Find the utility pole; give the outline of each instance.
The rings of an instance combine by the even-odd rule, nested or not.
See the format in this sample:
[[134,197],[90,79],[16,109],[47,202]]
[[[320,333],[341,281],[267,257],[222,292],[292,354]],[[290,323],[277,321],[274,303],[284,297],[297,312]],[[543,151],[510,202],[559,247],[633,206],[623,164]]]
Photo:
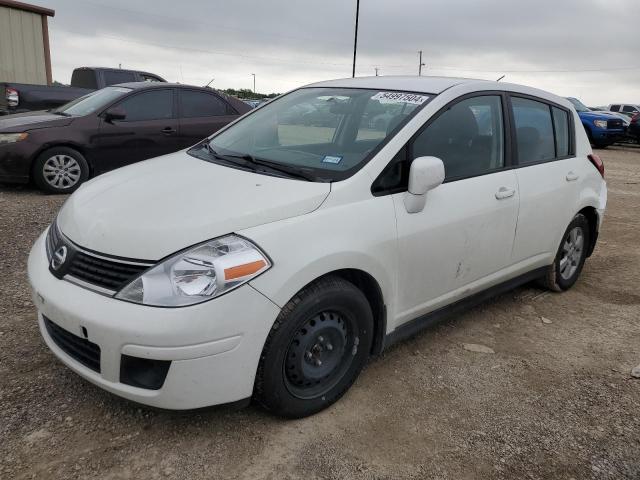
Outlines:
[[358,30],[359,10],[359,1],[361,0],[356,0],[356,9],[355,26],[354,43],[353,62],[352,77],[355,78],[356,63],[357,41]]
[[374,67],[375,71],[375,76],[379,76],[378,73],[379,69],[378,67]]
[[256,79],[256,75],[255,73],[251,73],[251,74],[253,77],[253,92],[255,95],[256,91],[255,83]]
[[419,52],[419,63],[418,76],[421,76],[422,68],[425,64],[422,60],[422,55],[423,51],[421,49]]

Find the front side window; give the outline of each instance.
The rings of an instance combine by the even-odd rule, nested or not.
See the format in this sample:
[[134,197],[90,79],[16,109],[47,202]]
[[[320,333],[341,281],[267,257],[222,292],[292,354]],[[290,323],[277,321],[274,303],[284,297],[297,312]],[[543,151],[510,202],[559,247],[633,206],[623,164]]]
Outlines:
[[[374,151],[399,127],[409,120],[430,99],[429,95],[416,93],[347,88],[328,88],[318,87],[300,89],[272,101],[212,138],[205,149],[195,147],[189,153],[203,159],[220,163],[224,160],[238,163],[239,157],[247,168],[247,162],[268,162],[273,166],[301,172],[309,179],[316,181],[333,181],[347,178],[368,161]],[[377,119],[382,122],[376,126]],[[393,114],[390,118],[386,113]]]
[[123,109],[126,116],[124,122],[144,121],[166,119],[173,118],[173,92],[169,89],[165,89],[157,90],[155,89],[130,96],[123,101],[117,106]]
[[512,102],[516,133],[518,156],[518,163],[522,165],[551,160],[555,158],[554,134],[550,108],[547,104],[532,100],[513,96]]
[[479,96],[460,101],[445,111],[414,139],[410,152],[412,158],[424,156],[436,156],[444,162],[446,180],[476,176],[504,167],[504,133],[501,96]]
[[212,94],[190,90],[181,90],[180,96],[181,117],[186,118],[206,117],[215,116],[227,115],[227,106],[225,102]]

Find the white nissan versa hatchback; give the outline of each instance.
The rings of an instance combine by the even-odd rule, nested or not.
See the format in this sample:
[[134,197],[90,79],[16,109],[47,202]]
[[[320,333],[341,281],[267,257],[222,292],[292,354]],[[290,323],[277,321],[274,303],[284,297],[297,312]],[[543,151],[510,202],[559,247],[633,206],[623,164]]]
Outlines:
[[294,90],[253,111],[192,148],[113,171],[86,183],[66,201],[52,225],[34,244],[28,266],[41,332],[49,348],[73,371],[106,390],[143,404],[170,409],[187,409],[253,399],[280,416],[300,417],[318,412],[345,394],[371,356],[449,313],[536,278],[555,292],[573,286],[596,242],[607,199],[603,163],[592,151],[578,115],[567,100],[529,87],[464,79],[417,77],[370,77],[322,82]]

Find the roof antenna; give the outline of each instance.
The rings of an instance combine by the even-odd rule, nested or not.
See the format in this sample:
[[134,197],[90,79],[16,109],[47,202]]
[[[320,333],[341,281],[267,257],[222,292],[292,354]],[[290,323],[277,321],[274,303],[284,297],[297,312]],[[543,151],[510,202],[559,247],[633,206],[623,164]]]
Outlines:
[[496,82],[498,82],[505,78],[506,75],[503,75],[497,79]]
[[210,85],[215,79],[216,78],[212,78],[204,87],[204,88],[208,88]]

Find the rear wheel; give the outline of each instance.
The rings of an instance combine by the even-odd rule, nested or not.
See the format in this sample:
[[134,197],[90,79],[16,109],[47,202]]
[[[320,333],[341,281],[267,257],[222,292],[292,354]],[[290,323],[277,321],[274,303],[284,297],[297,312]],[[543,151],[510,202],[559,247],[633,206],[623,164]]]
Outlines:
[[70,193],[76,190],[89,176],[89,169],[86,161],[83,155],[76,150],[68,147],[55,147],[41,153],[37,158],[34,164],[33,171],[33,180],[40,189],[48,193]]
[[589,245],[591,240],[588,219],[582,214],[577,214],[567,228],[564,235],[553,264],[549,267],[545,276],[542,280],[543,285],[550,289],[558,292],[567,290],[573,286],[577,280],[581,272],[585,262]]
[[373,315],[366,297],[355,285],[338,277],[325,277],[307,287],[298,294],[283,308],[268,337],[262,353],[256,379],[254,398],[269,410],[280,416],[298,418],[313,414],[327,407],[339,399],[352,385],[368,359],[373,337]]

